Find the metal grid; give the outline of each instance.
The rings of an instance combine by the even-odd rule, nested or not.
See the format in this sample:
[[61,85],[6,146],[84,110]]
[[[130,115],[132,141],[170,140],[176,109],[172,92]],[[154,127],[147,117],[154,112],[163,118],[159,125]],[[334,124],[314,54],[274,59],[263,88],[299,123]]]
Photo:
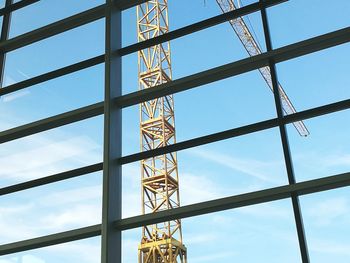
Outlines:
[[[98,171],[103,170],[103,201],[102,224],[95,225],[8,244],[0,245],[0,255],[4,255],[101,235],[102,239],[102,263],[121,263],[121,231],[159,222],[189,217],[282,199],[290,198],[292,202],[302,261],[308,263],[309,259],[298,196],[346,186],[350,186],[350,173],[346,173],[313,180],[296,183],[294,175],[293,166],[286,129],[286,125],[298,121],[316,117],[350,108],[350,99],[333,103],[285,116],[283,114],[278,88],[278,81],[275,67],[277,63],[349,42],[350,38],[350,27],[345,28],[276,49],[272,48],[266,8],[286,1],[283,0],[263,0],[224,14],[219,15],[170,32],[161,36],[125,47],[121,47],[121,12],[147,0],[107,0],[105,4],[8,40],[11,12],[36,2],[40,0],[24,0],[14,4],[12,0],[6,0],[6,5],[0,11],[4,18],[1,33],[0,54],[0,80],[2,80],[5,53],[105,17],[106,45],[105,54],[62,68],[35,77],[0,89],[0,96],[105,62],[105,101],[0,132],[0,143],[6,142],[96,116],[104,114],[104,156],[103,163],[99,163],[34,180],[6,187],[0,189],[0,196]],[[123,219],[121,217],[121,166],[150,157],[190,148],[268,129],[278,127],[280,131],[289,184],[282,186],[180,207],[175,209]],[[257,69],[267,65],[271,71],[277,117],[260,122],[177,143],[157,149],[121,157],[121,109],[144,101],[194,88],[206,84]],[[153,45],[181,37],[253,12],[261,12],[267,52],[195,74],[149,89],[138,91],[125,95],[121,95],[121,57]]]

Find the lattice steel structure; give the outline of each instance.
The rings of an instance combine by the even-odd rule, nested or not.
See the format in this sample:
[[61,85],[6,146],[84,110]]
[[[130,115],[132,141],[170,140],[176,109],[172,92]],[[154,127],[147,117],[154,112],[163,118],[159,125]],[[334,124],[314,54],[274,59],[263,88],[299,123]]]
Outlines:
[[[172,152],[144,159],[141,162],[142,214],[152,213],[180,207],[179,186],[179,181],[176,152]],[[186,248],[182,242],[181,219],[168,221],[142,227],[142,236],[138,259],[140,263],[177,262],[187,262]],[[140,121],[141,151],[150,151],[176,143],[173,94],[140,103]],[[139,89],[144,90],[164,84],[172,80],[170,49],[170,43],[168,41],[147,48],[138,52],[138,73]],[[138,41],[141,42],[165,34],[169,32],[168,5],[167,0],[147,1],[137,7],[137,17]]]
[[[6,0],[6,6],[0,9],[0,14],[3,18],[0,47],[0,80],[3,76],[6,53],[26,46],[97,20],[105,19],[105,53],[7,86],[0,89],[0,96],[12,93],[47,81],[103,63],[105,67],[105,97],[103,101],[71,111],[66,112],[0,132],[0,143],[5,143],[100,115],[104,115],[104,154],[102,162],[0,188],[0,196],[14,195],[22,191],[103,170],[103,190],[102,223],[62,232],[0,245],[0,256],[50,246],[101,235],[101,263],[122,263],[122,231],[144,227],[230,209],[284,199],[289,200],[292,204],[300,251],[300,257],[303,263],[310,263],[299,198],[300,196],[342,187],[350,185],[350,172],[296,183],[286,129],[286,125],[340,111],[350,109],[350,98],[340,101],[290,114],[284,116],[275,64],[350,42],[350,26],[275,49],[272,46],[266,9],[273,5],[284,4],[285,0],[263,0],[201,21],[122,48],[121,11],[148,2],[144,0],[108,0],[104,4],[24,34],[8,39],[11,13],[39,1],[40,0],[24,0],[15,3],[11,0]],[[227,139],[232,139],[255,132],[267,130],[273,128],[279,128],[288,179],[288,184],[280,186],[227,197],[127,218],[121,216],[121,191],[122,165],[169,154],[178,151]],[[121,112],[124,108],[165,97],[175,93],[197,88],[203,85],[238,75],[249,71],[256,70],[263,67],[269,67],[277,117],[248,125],[226,130],[216,133],[166,145],[129,155],[122,156],[121,145],[122,132]],[[121,77],[122,57],[213,26],[244,16],[254,12],[261,12],[267,51],[247,58],[168,82],[123,95]]]

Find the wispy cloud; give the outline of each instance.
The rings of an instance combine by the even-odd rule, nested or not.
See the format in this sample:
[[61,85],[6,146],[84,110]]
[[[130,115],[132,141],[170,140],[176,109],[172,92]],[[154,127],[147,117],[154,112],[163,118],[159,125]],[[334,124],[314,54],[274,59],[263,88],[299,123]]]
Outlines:
[[30,94],[30,91],[28,90],[22,90],[14,93],[12,93],[5,95],[4,95],[1,97],[4,103],[7,103],[15,100],[22,97],[26,96]]
[[218,164],[231,169],[256,178],[265,182],[276,184],[284,183],[283,176],[284,175],[277,173],[284,170],[280,168],[284,165],[281,161],[275,161],[271,162],[261,161],[255,159],[251,159],[234,156],[208,150],[191,149],[188,152],[193,155],[198,156],[206,160],[211,161]]
[[337,171],[340,169],[344,169],[344,171],[348,171],[350,167],[350,153],[343,151],[335,151],[333,152],[329,152],[325,154],[323,153],[312,151],[306,151],[302,153],[297,153],[293,155],[293,159],[302,170],[308,172],[309,169],[313,174],[320,176],[325,173],[328,175],[332,175],[333,171]]
[[310,249],[321,254],[330,254],[334,256],[336,259],[339,255],[340,258],[346,257],[350,257],[350,243],[338,242],[327,239],[311,239],[309,243]]
[[193,263],[200,262],[215,262],[219,261],[219,262],[224,259],[231,258],[235,255],[237,254],[237,252],[231,251],[218,251],[217,253],[213,253],[207,254],[202,256],[192,257],[187,260],[190,262],[195,262]]
[[27,79],[31,78],[30,77],[30,76],[19,69],[17,69],[17,72],[21,75]]
[[306,209],[306,211],[310,217],[313,223],[319,226],[327,226],[333,224],[337,224],[337,219],[345,216],[350,219],[350,204],[349,200],[345,197],[333,197],[326,200],[318,201],[311,206]]
[[16,147],[11,148],[11,152],[5,155],[0,157],[0,176],[3,180],[5,179],[14,181],[21,180],[25,180],[37,178],[43,175],[47,175],[63,171],[74,163],[75,167],[94,162],[102,158],[98,154],[101,148],[102,147],[86,136],[77,136],[67,139],[57,141],[43,137],[33,139],[32,147],[27,147],[30,149],[25,149],[24,145],[16,145]]
[[[0,242],[12,242],[21,239],[30,238],[34,237],[62,231],[69,229],[97,224],[101,222],[102,206],[101,186],[85,187],[76,186],[74,190],[58,190],[52,193],[43,192],[44,198],[40,195],[30,198],[26,201],[21,200],[17,204],[13,201],[1,206],[0,211],[0,230],[1,228]],[[26,204],[19,204],[23,202]]]

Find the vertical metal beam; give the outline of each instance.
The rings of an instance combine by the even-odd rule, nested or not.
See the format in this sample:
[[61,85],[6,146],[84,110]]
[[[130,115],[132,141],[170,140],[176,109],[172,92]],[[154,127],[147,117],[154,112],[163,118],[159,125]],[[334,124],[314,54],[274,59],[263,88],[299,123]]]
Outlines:
[[[288,178],[289,184],[291,185],[296,183],[293,166],[288,137],[286,130],[286,125],[282,123],[283,115],[283,111],[280,92],[278,88],[278,81],[275,63],[272,59],[269,59],[269,66],[271,74],[275,104],[277,113],[277,116],[280,121],[279,127],[283,150],[285,162]],[[304,229],[302,216],[299,202],[299,198],[296,194],[292,194],[291,198],[294,215],[297,231],[300,250],[303,263],[310,263],[309,257],[306,238]],[[261,6],[261,14],[263,25],[266,47],[267,51],[272,51],[272,44],[267,15],[266,8],[264,4],[265,0],[260,0]]]
[[[0,38],[1,42],[3,42],[7,40],[9,35],[10,26],[11,16],[12,12],[7,12],[9,13],[5,13],[3,17],[3,21],[1,30],[1,34]],[[1,52],[0,55],[0,88],[4,87],[3,86],[4,77],[5,61],[6,52]],[[5,8],[6,8],[13,4],[13,0],[6,0],[5,4]]]
[[101,263],[121,263],[121,231],[113,227],[113,221],[121,219],[121,192],[122,188],[121,183],[121,166],[116,160],[121,157],[122,125],[121,117],[122,119],[121,109],[112,101],[117,97],[121,95],[121,58],[117,51],[121,46],[121,10],[119,10],[113,0],[106,0],[106,26],[105,47],[105,87],[104,116],[104,144],[103,179],[103,200],[102,223],[102,242]]

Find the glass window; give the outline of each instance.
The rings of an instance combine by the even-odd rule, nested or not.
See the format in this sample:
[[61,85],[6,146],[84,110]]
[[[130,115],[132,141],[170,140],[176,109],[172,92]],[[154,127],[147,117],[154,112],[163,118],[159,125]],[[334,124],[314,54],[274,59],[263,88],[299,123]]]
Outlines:
[[301,197],[301,203],[303,211],[305,228],[309,250],[310,257],[310,261],[319,263],[336,262],[343,263],[347,262],[350,255],[350,203],[349,195],[350,191],[349,187],[314,194]]
[[102,19],[97,21],[71,30],[13,51],[8,53],[7,54],[4,77],[5,82],[4,86],[10,85],[39,75],[45,73],[100,55],[104,53],[104,20]]
[[[25,7],[20,9],[13,12],[11,26],[10,35],[10,39],[17,36],[47,25],[84,11],[97,6],[105,2],[102,0],[77,1],[63,0],[57,1],[55,0],[47,0],[43,1],[38,1]],[[31,18],[35,17],[35,19]]]
[[101,223],[102,206],[102,173],[98,172],[59,182],[7,195],[1,197],[0,202],[0,209],[1,215],[0,220],[0,224],[2,231],[0,238],[0,244],[4,244],[60,232]]
[[101,253],[100,237],[95,237],[97,238],[92,238],[61,244],[38,249],[2,256],[0,260],[1,263],[59,263],[63,262],[70,263],[78,262],[87,263],[95,263],[100,261]]
[[1,187],[50,175],[92,164],[97,163],[102,161],[103,124],[103,116],[97,117],[78,122],[58,128],[1,144],[0,159],[2,169],[0,171],[0,187]]

